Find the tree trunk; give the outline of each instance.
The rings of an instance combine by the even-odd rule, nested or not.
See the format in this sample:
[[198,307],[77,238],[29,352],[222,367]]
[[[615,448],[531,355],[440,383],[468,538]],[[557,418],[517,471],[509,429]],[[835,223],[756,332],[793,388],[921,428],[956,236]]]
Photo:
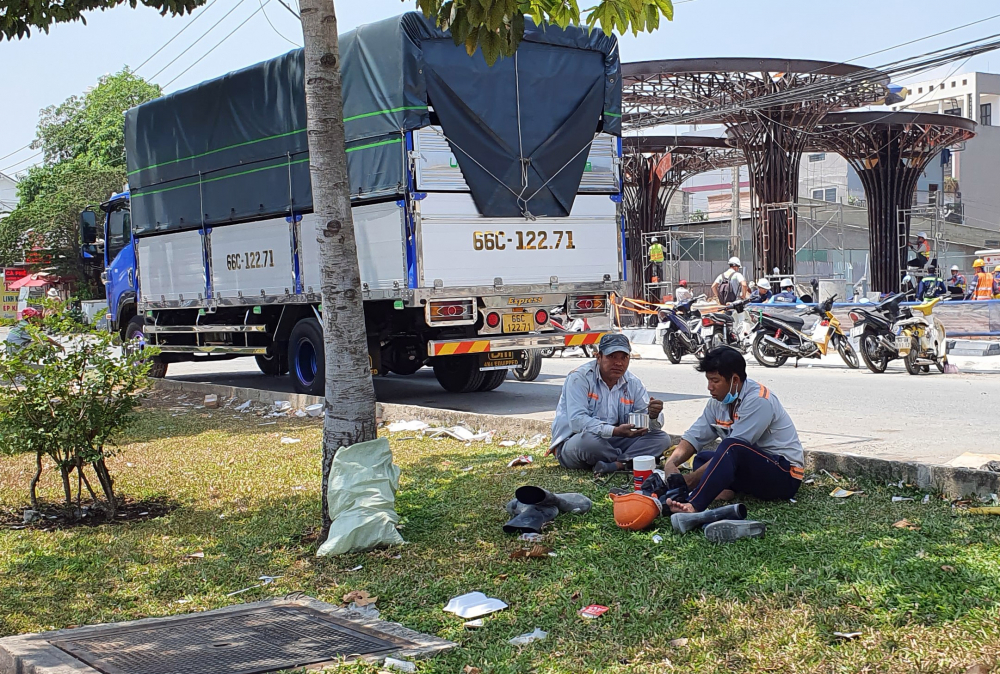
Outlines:
[[112,518],[116,517],[117,511],[117,500],[114,491],[114,481],[106,465],[104,457],[91,464],[97,476],[103,492],[108,502],[108,508],[107,517]]
[[30,500],[32,509],[38,511],[37,485],[41,476],[43,467],[42,454],[41,452],[36,452],[36,471],[30,483]]
[[67,507],[72,507],[72,496],[70,483],[69,479],[70,469],[68,465],[60,462],[59,466],[64,492],[65,502]]
[[332,461],[338,448],[376,438],[375,399],[369,364],[356,242],[351,211],[343,116],[340,64],[335,8],[332,0],[299,0],[304,39],[307,114],[311,180],[314,212],[324,224],[319,239],[322,281],[322,312],[325,347],[326,396],[323,441],[322,476],[323,539],[328,533],[330,522],[327,504],[327,488]]

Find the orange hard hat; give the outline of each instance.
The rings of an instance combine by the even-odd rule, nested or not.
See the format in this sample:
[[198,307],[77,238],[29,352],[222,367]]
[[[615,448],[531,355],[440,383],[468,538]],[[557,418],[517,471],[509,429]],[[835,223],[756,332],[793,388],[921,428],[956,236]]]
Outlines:
[[620,528],[636,531],[642,530],[650,526],[662,512],[662,506],[658,499],[639,493],[631,493],[623,495],[612,494],[614,519]]

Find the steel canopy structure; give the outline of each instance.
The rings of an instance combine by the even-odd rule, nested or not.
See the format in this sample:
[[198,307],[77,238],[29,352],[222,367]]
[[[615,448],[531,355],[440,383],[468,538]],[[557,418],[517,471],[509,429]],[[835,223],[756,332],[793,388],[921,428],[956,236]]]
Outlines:
[[870,255],[870,285],[873,290],[881,292],[895,292],[899,289],[901,270],[906,267],[910,220],[909,213],[918,179],[932,159],[949,146],[972,138],[975,134],[976,122],[962,117],[939,114],[903,112],[847,112],[827,114],[809,137],[808,149],[836,152],[845,158],[859,175],[865,191],[868,208]]
[[623,138],[623,205],[629,251],[632,296],[641,296],[645,271],[643,261],[643,235],[662,230],[670,201],[685,180],[697,174],[711,170],[742,165],[746,162],[742,152],[732,147],[725,138],[705,136],[643,136]]
[[754,275],[769,273],[776,268],[783,274],[794,273],[796,218],[766,208],[768,204],[788,203],[797,201],[799,164],[811,132],[827,113],[873,104],[886,98],[888,79],[842,79],[869,71],[859,66],[824,61],[747,58],[721,58],[647,61],[623,64],[623,123],[631,130],[675,123],[720,123],[725,125],[734,145],[742,151],[749,169],[753,202]]

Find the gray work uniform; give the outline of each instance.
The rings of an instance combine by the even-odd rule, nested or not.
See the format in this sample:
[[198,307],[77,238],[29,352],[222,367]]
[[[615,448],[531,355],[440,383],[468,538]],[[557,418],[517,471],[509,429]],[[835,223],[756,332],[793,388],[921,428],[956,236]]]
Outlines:
[[650,432],[643,436],[632,438],[613,437],[614,427],[628,422],[628,415],[633,412],[647,413],[649,404],[649,393],[636,376],[628,372],[610,389],[600,376],[596,359],[576,369],[567,376],[557,407],[552,429],[552,447],[561,466],[568,469],[589,470],[599,461],[627,461],[637,456],[661,454],[670,444],[670,437],[661,430],[661,419],[650,419]]

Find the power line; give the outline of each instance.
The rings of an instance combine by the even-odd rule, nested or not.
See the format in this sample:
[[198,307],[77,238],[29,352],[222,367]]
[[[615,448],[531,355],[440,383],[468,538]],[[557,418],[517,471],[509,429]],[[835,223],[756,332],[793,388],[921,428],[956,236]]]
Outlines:
[[0,157],[0,161],[8,158],[26,149],[30,148],[34,141],[32,142],[4,156]]
[[[301,45],[288,38],[279,31],[277,29],[271,21],[263,7],[263,0],[258,0],[261,4],[261,9],[263,14],[269,25],[276,34],[287,42],[291,44],[296,47],[301,47]],[[280,2],[283,0],[277,0]]]
[[206,31],[179,54],[156,73],[148,79],[155,80],[161,74],[189,51],[221,23],[247,0],[239,0],[230,10]]
[[216,0],[210,0],[197,15],[164,44],[132,71],[137,72],[151,60],[161,52],[190,27],[200,18],[205,14],[210,7],[214,4]]
[[297,19],[301,20],[300,14],[294,10],[287,4],[286,4],[285,0],[278,0],[278,2],[290,12]]
[[227,40],[248,22],[258,13],[262,11],[264,7],[270,0],[264,0],[263,4],[221,40],[204,54],[171,80],[162,86],[164,89],[182,76],[206,57]]
[[32,155],[27,158],[1,169],[0,168],[0,172],[5,173],[11,169],[15,167],[25,163],[42,155],[43,151],[39,150],[36,154]]

